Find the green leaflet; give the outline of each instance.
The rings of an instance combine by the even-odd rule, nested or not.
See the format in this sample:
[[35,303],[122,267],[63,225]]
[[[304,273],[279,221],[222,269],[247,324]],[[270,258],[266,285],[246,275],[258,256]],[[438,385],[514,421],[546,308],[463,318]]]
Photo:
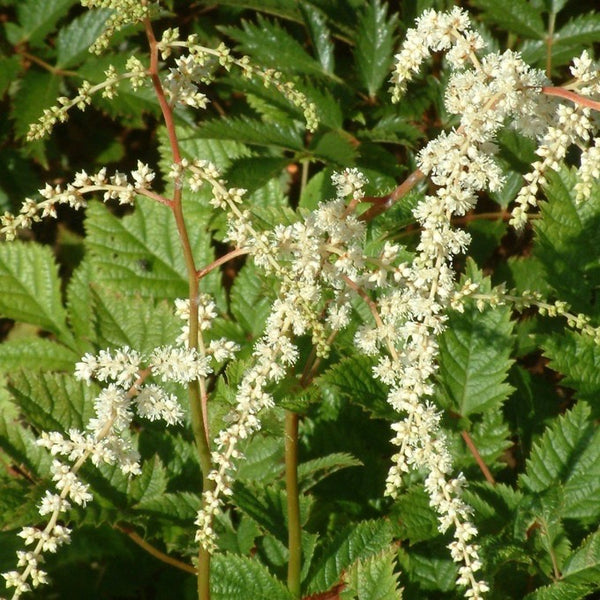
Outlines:
[[153,458],[145,461],[142,466],[142,473],[138,476],[132,478],[128,491],[129,499],[137,506],[143,506],[149,502],[159,499],[164,495],[167,489],[167,474],[164,466],[158,457],[154,456]]
[[326,77],[337,78],[306,52],[302,45],[287,31],[275,22],[270,21],[258,14],[256,24],[246,21],[242,21],[242,29],[230,27],[221,27],[220,29],[240,44],[240,49],[253,57],[255,61],[265,66],[273,67],[285,73],[299,73]]
[[148,355],[156,347],[174,343],[181,330],[182,321],[174,316],[172,306],[165,302],[155,305],[155,301],[151,298],[142,298],[134,296],[124,296],[117,291],[99,290],[94,290],[93,299],[95,325],[97,344],[99,348],[128,346]]
[[[89,250],[96,281],[119,290],[127,294],[138,294],[144,297],[154,296],[170,300],[188,297],[186,268],[175,223],[171,212],[164,206],[152,201],[141,200],[133,213],[120,219],[115,216],[101,203],[91,203],[87,210],[86,229],[86,245]],[[213,253],[208,236],[199,225],[191,229],[191,242],[199,268],[208,264],[213,260]],[[216,272],[203,279],[204,291],[218,295],[221,289]]]
[[484,17],[489,21],[507,30],[524,36],[529,38],[542,39],[545,34],[545,28],[540,13],[526,0],[513,0],[501,3],[496,0],[475,0],[474,5],[483,10]]
[[39,447],[35,442],[36,438],[31,430],[27,429],[20,425],[16,419],[3,413],[0,417],[0,448],[9,456],[19,464],[24,465],[29,471],[41,476],[45,476],[49,474],[52,458],[46,450]]
[[551,359],[549,367],[565,376],[561,384],[576,390],[576,397],[581,400],[588,401],[597,414],[597,399],[600,392],[600,348],[591,337],[567,330],[562,335],[556,334],[547,337],[543,343],[544,355]]
[[[513,388],[506,382],[509,368],[513,362],[510,358],[513,342],[512,335],[513,325],[510,319],[510,308],[505,306],[485,309],[481,313],[473,303],[468,303],[463,313],[455,312],[450,314],[446,329],[440,338],[439,377],[440,388],[443,395],[441,402],[464,417],[499,408]],[[471,261],[466,273],[474,282],[480,282],[481,293],[489,293],[492,288],[488,278],[484,279]]]
[[20,370],[12,375],[9,384],[10,390],[21,410],[32,424],[43,430],[64,432],[72,428],[82,430],[93,415],[93,401],[100,390],[97,386],[78,381],[71,375]]
[[212,559],[211,570],[211,597],[215,600],[271,600],[293,600],[293,598],[283,583],[273,577],[265,566],[253,559],[232,554],[215,554]]
[[380,418],[384,418],[392,421],[397,419],[398,415],[386,401],[388,390],[380,381],[375,379],[372,374],[372,369],[376,362],[373,358],[362,355],[358,355],[340,360],[319,378],[319,386],[324,389],[348,399],[362,407],[374,416]]
[[306,1],[300,2],[300,9],[309,32],[313,48],[324,71],[331,73],[334,71],[334,63],[335,59],[334,52],[334,47],[331,37],[331,33],[328,27],[326,15],[317,7]]
[[391,530],[388,521],[378,520],[380,521],[366,521],[348,526],[341,532],[315,556],[314,567],[308,575],[308,591],[311,593],[327,591],[337,584],[345,571],[358,561],[366,559],[388,548],[391,542]]
[[86,58],[90,56],[88,49],[104,30],[104,25],[109,16],[111,11],[107,10],[95,10],[86,12],[72,21],[67,25],[60,29],[56,41],[57,56],[56,57],[56,67],[62,69],[69,68],[81,62]]
[[33,46],[38,46],[42,43],[44,38],[49,32],[53,30],[58,20],[67,14],[68,10],[77,0],[20,0],[17,4],[17,15],[19,24],[19,28],[12,35],[11,42],[15,44],[19,42],[27,42]]
[[60,78],[56,75],[47,72],[31,71],[21,80],[21,85],[15,97],[11,110],[11,116],[15,122],[15,132],[20,137],[25,137],[30,125],[42,116],[43,110],[49,108],[54,105],[59,94]]
[[428,598],[427,594],[423,596],[417,595],[416,590],[435,591],[447,592],[454,589],[457,575],[457,566],[450,558],[445,555],[444,548],[438,550],[435,557],[431,551],[426,553],[401,549],[398,554],[398,561],[403,574],[409,576],[411,582],[416,585],[405,588],[405,595],[409,598]]
[[35,244],[28,244],[17,241],[0,245],[0,316],[35,325],[56,335],[58,340],[69,346],[73,346],[73,338],[66,324],[66,313],[62,304],[57,266],[50,248]]
[[300,493],[305,493],[323,479],[340,470],[356,466],[361,466],[362,462],[351,455],[347,453],[340,452],[332,454],[298,464],[298,477]]
[[32,371],[44,370],[65,371],[71,371],[76,361],[80,358],[79,354],[65,346],[47,338],[33,337],[26,337],[4,341],[0,346],[0,371],[7,373],[13,372],[20,368]]
[[555,421],[547,429],[539,441],[535,444],[527,464],[526,472],[521,477],[521,483],[528,490],[538,494],[561,485],[564,496],[563,518],[591,520],[597,519],[600,514],[600,431],[590,419],[591,408],[583,401],[579,401],[573,408]]
[[274,121],[266,123],[262,121],[245,117],[224,117],[219,119],[207,120],[202,123],[198,130],[198,137],[228,140],[235,140],[249,145],[272,146],[287,150],[294,150],[298,151],[303,149],[303,143],[301,137],[301,130],[298,126],[287,123],[278,123]]
[[364,560],[358,561],[350,568],[346,577],[347,586],[340,596],[341,600],[402,600],[402,593],[398,586],[398,573],[394,571],[396,562],[395,558],[396,550],[392,548]]
[[397,15],[388,16],[388,4],[382,4],[380,0],[371,0],[359,14],[356,41],[356,45],[354,53],[357,70],[362,84],[367,91],[370,98],[375,97],[385,80],[388,79],[392,64],[392,54],[394,43],[394,39],[398,21]]
[[597,241],[600,237],[600,187],[595,186],[589,199],[580,203],[576,200],[574,190],[576,182],[576,172],[563,167],[558,173],[550,171],[547,176],[548,183],[545,191],[548,202],[541,204],[542,217],[536,224],[535,230],[536,236],[534,249],[535,255],[543,265],[546,272],[546,280],[556,292],[558,297],[568,302],[575,313],[582,312],[592,315],[600,315],[600,304],[595,300],[600,288],[600,265],[598,261],[598,248]]

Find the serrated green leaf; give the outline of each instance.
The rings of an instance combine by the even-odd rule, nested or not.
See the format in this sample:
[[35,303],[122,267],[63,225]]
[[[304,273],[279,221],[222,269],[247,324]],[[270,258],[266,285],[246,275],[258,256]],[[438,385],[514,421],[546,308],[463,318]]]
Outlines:
[[143,462],[142,467],[142,473],[138,476],[132,479],[129,491],[130,497],[136,506],[142,506],[155,499],[160,498],[166,493],[167,485],[167,474],[164,466],[157,455],[151,459]]
[[17,4],[17,13],[18,21],[21,27],[21,43],[26,41],[33,46],[40,45],[46,35],[53,30],[58,20],[67,14],[68,10],[77,0],[20,0]]
[[397,419],[397,414],[386,401],[388,393],[387,388],[372,376],[372,369],[376,362],[373,358],[360,355],[343,359],[333,366],[320,377],[318,381],[320,386],[342,396],[359,405],[376,417],[391,420]]
[[193,520],[201,506],[202,501],[200,495],[190,492],[167,492],[159,495],[154,495],[150,498],[145,498],[139,501],[136,506],[136,510],[144,512],[163,519],[180,522],[184,525],[188,525]]
[[82,61],[89,56],[88,49],[95,41],[103,31],[105,23],[112,11],[100,10],[88,11],[75,19],[59,31],[56,41],[56,49],[57,53],[56,62],[56,67],[63,69],[71,67]]
[[555,33],[553,41],[553,52],[556,45],[560,46],[568,47],[574,50],[574,46],[581,46],[593,43],[597,41],[600,34],[600,14],[592,12],[579,15],[568,22]]
[[594,407],[600,392],[600,348],[593,338],[571,331],[565,331],[562,335],[557,334],[549,336],[543,343],[544,355],[550,359],[549,367],[565,376],[560,384],[575,389],[577,399],[589,401]]
[[341,453],[335,453],[298,464],[298,478],[300,491],[305,492],[316,485],[319,481],[340,470],[356,466],[361,466],[362,462],[349,454]]
[[[114,291],[106,291],[94,290],[95,321],[97,336],[97,342],[100,347],[117,347],[128,346],[140,352],[149,354],[157,347],[174,343],[177,337],[181,332],[181,320],[175,317],[172,308],[165,302],[155,305],[154,299],[123,295]],[[135,314],[134,320],[130,317]]]
[[90,279],[92,275],[92,266],[89,259],[85,258],[78,266],[73,273],[67,285],[66,298],[66,302],[68,317],[68,321],[76,339],[77,344],[82,354],[90,350],[91,342],[95,341],[94,323],[93,316],[93,298],[90,285]]
[[420,589],[428,591],[433,590],[437,591],[448,592],[454,588],[458,569],[457,565],[449,558],[440,558],[417,551],[411,551],[401,548],[398,554],[398,560],[402,572],[407,574],[411,582],[417,584]]
[[355,165],[357,150],[356,146],[348,135],[343,132],[337,131],[329,131],[320,136],[315,137],[311,145],[310,150],[316,158],[324,160],[328,163],[334,163],[338,168]]
[[9,382],[9,388],[21,410],[27,417],[29,421],[39,428],[47,431],[56,430],[64,432],[72,428],[83,430],[94,413],[93,402],[99,391],[97,386],[78,381],[71,375],[52,373],[44,373],[21,370],[13,374]]
[[576,170],[563,168],[558,172],[550,171],[547,175],[547,185],[544,191],[549,202],[541,204],[542,218],[535,223],[536,236],[534,250],[535,255],[545,267],[547,282],[557,291],[557,296],[571,305],[575,313],[581,312],[592,315],[600,315],[600,304],[595,301],[597,291],[600,287],[600,270],[597,241],[600,237],[600,186],[595,185],[590,198],[584,202],[577,202],[574,191],[577,180]]
[[534,592],[525,596],[525,600],[583,600],[587,598],[589,599],[589,587],[578,585],[573,585],[562,581],[558,581],[551,585],[539,588]]
[[23,465],[31,472],[38,474],[38,476],[46,476],[50,471],[50,467],[52,460],[51,455],[44,449],[40,447],[35,443],[36,439],[32,431],[23,427],[17,420],[12,418],[7,415],[2,414],[0,417],[0,448],[18,464]]
[[228,140],[233,140],[251,145],[268,146],[273,146],[289,150],[299,151],[303,149],[303,145],[300,128],[288,123],[264,122],[246,117],[224,117],[203,122],[198,131],[198,137]]
[[0,56],[0,96],[1,98],[12,82],[16,80],[21,69],[21,58],[16,54],[10,57]]
[[284,467],[284,456],[283,439],[275,437],[254,435],[243,447],[242,451],[244,458],[240,463],[237,471],[236,478],[241,481],[266,482],[272,481],[278,476],[282,474]]
[[290,164],[290,159],[286,158],[258,156],[238,159],[233,164],[226,172],[224,176],[229,186],[242,188],[247,190],[247,193],[251,193],[267,185],[271,179],[276,178],[281,175],[283,170]]
[[327,25],[326,15],[317,7],[306,1],[299,2],[301,12],[308,29],[314,50],[324,71],[332,73],[334,70],[334,46],[331,39],[331,33]]
[[221,27],[220,29],[240,44],[240,49],[253,57],[255,61],[265,66],[275,68],[284,73],[298,73],[316,76],[322,75],[336,77],[331,73],[324,70],[321,64],[311,57],[294,37],[277,23],[258,15],[256,24],[248,21],[242,21],[242,29],[230,27]]
[[[156,297],[170,299],[188,296],[187,273],[178,233],[172,214],[166,207],[157,203],[141,201],[132,214],[119,219],[100,203],[93,203],[87,208],[86,229],[87,233],[86,242],[96,281],[117,289],[126,294],[138,294],[143,297]],[[190,229],[190,240],[198,266],[209,264],[213,259],[213,251],[210,245],[210,238],[203,229],[201,219],[195,219],[195,227]],[[220,295],[219,273],[213,273],[203,279],[204,291]],[[194,207],[190,206],[187,215],[194,219]]]
[[232,554],[215,554],[211,562],[211,597],[215,600],[271,600],[293,600],[292,596],[283,583],[273,577],[265,566],[253,559]]
[[535,493],[540,493],[562,484],[564,492],[565,518],[574,519],[596,519],[600,514],[600,431],[590,419],[591,408],[584,402],[580,401],[570,410],[549,426],[539,441],[535,444],[527,464],[526,472],[521,477],[522,484],[529,490]]
[[359,76],[364,87],[371,98],[375,96],[383,83],[388,77],[391,69],[394,40],[398,19],[396,13],[389,17],[387,4],[383,4],[378,0],[371,0],[365,7],[359,16],[355,52],[355,59]]
[[378,521],[366,521],[347,527],[330,542],[324,549],[321,555],[315,557],[315,567],[308,577],[308,591],[312,593],[326,591],[339,582],[343,572],[347,570],[358,560],[364,560],[388,548],[391,542],[391,530],[388,522],[380,520]]
[[45,330],[54,333],[58,339],[71,346],[73,342],[72,336],[66,325],[66,313],[61,300],[60,283],[57,266],[51,251],[48,247],[31,243],[12,242],[0,245],[0,316],[36,325]]
[[79,360],[80,355],[69,348],[47,338],[33,337],[26,337],[13,340],[8,340],[0,344],[0,371],[5,373],[14,372],[18,367],[31,371],[42,369],[49,371],[72,371],[74,364]]
[[[484,308],[483,313],[471,304],[466,306],[463,313],[451,313],[446,329],[440,338],[439,379],[444,396],[443,403],[448,405],[460,415],[465,416],[484,412],[492,408],[498,408],[507,397],[512,389],[506,380],[512,362],[510,355],[513,343],[511,335],[513,327],[510,317],[510,308],[506,307]],[[471,262],[467,272],[472,281],[480,282],[481,293],[489,293],[491,289],[489,279],[483,279]]]
[[495,0],[476,0],[472,3],[477,7],[483,10],[484,17],[487,21],[511,32],[535,39],[543,39],[545,35],[545,27],[540,13],[526,0],[512,0],[507,3],[500,3]]
[[600,587],[600,530],[596,530],[594,533],[588,536],[566,561],[562,569],[562,579],[571,584],[584,584],[589,585],[597,591]]
[[230,309],[237,322],[255,338],[262,332],[272,304],[273,292],[269,282],[258,276],[258,271],[253,263],[246,263],[235,278],[231,291]]
[[30,125],[42,116],[44,110],[54,105],[59,94],[60,78],[55,74],[33,70],[29,70],[26,76],[21,80],[19,89],[14,98],[11,109],[11,116],[15,122],[15,132],[19,138],[25,137]]
[[416,485],[405,491],[395,502],[392,513],[395,517],[392,522],[397,524],[398,533],[394,536],[409,540],[411,545],[427,540],[439,537],[439,523],[438,516],[430,504],[430,499],[422,485]]
[[398,574],[395,570],[395,562],[396,551],[392,548],[364,560],[358,561],[351,567],[345,578],[347,587],[340,596],[341,600],[351,599],[362,600],[402,600],[402,594],[398,587]]

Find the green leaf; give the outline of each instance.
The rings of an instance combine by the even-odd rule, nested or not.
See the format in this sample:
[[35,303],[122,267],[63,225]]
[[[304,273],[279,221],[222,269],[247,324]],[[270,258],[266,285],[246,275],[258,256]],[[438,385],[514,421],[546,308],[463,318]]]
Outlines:
[[562,579],[566,582],[573,584],[584,584],[589,585],[596,590],[600,588],[600,530],[596,530],[593,534],[589,535],[582,543],[578,549],[569,557],[563,566],[562,571]]
[[251,145],[268,146],[273,146],[289,150],[299,151],[303,149],[303,142],[301,136],[301,131],[299,127],[286,123],[271,122],[267,123],[246,117],[223,117],[223,118],[204,121],[198,131],[198,137],[228,140],[233,140]]
[[387,388],[372,376],[372,369],[376,362],[373,358],[362,355],[344,358],[335,364],[318,379],[320,387],[339,395],[361,406],[375,417],[391,420],[397,420],[397,414],[386,400],[388,393]]
[[562,484],[564,492],[565,518],[574,519],[597,519],[600,515],[600,431],[590,419],[591,408],[584,402],[580,401],[569,411],[552,423],[541,438],[535,445],[527,462],[526,472],[521,477],[522,484],[529,490],[535,493],[540,493]]
[[36,325],[45,330],[54,333],[58,339],[70,345],[74,342],[66,323],[66,313],[61,300],[60,282],[57,266],[51,251],[48,247],[30,243],[13,242],[0,245],[0,316]]
[[[100,347],[117,347],[128,346],[142,353],[151,353],[153,349],[168,344],[173,344],[180,333],[182,321],[174,316],[172,308],[165,302],[155,305],[154,299],[131,296],[125,296],[118,292],[106,290],[94,290],[94,303],[97,337],[97,342]],[[130,317],[135,314],[134,320]]]
[[300,491],[305,492],[315,486],[319,481],[340,470],[356,466],[361,466],[362,462],[351,455],[347,453],[339,452],[298,464],[298,478]]
[[300,9],[309,32],[312,45],[318,57],[322,67],[325,72],[334,73],[334,46],[331,39],[331,33],[327,25],[327,17],[319,8],[304,0],[300,4]]
[[401,600],[402,594],[398,587],[398,573],[394,572],[396,551],[392,548],[361,561],[357,561],[350,569],[345,577],[347,586],[340,596],[341,600],[351,599],[362,600]]
[[398,531],[394,536],[403,539],[409,539],[411,546],[422,541],[433,539],[439,536],[439,522],[437,514],[430,505],[430,499],[422,485],[415,485],[405,491],[396,501],[392,510],[394,518],[392,522],[397,524]]
[[231,291],[230,309],[237,322],[255,338],[262,333],[266,319],[269,314],[274,294],[272,287],[267,280],[259,276],[259,270],[251,263],[246,263],[235,278]]
[[[95,276],[95,281],[103,283],[128,294],[138,294],[144,297],[157,297],[170,299],[188,297],[187,271],[175,222],[168,208],[155,202],[140,201],[133,213],[120,219],[112,214],[102,203],[91,203],[87,210],[86,227],[87,235],[86,242]],[[190,240],[198,266],[209,264],[214,259],[209,237],[201,224],[202,220],[196,220],[196,226],[190,229]],[[216,293],[220,290],[218,273],[212,273],[203,280],[205,292]],[[194,213],[191,206],[188,215],[193,219]]]
[[329,131],[320,136],[316,136],[311,144],[310,150],[316,158],[323,160],[327,163],[334,163],[338,168],[355,165],[357,150],[356,146],[348,135],[343,132],[337,131]]
[[283,583],[273,577],[269,572],[266,567],[254,559],[233,554],[214,554],[211,563],[211,599],[216,600],[293,600],[292,596]]
[[10,57],[4,56],[0,56],[0,97],[2,97],[12,82],[16,80],[21,69],[21,58],[16,54]]
[[541,204],[542,218],[537,221],[535,227],[536,235],[534,253],[545,268],[547,282],[557,291],[557,296],[571,305],[575,313],[581,312],[592,315],[600,315],[600,303],[596,303],[596,295],[600,287],[600,267],[597,240],[600,236],[600,186],[596,184],[589,199],[584,202],[577,202],[574,191],[577,180],[576,170],[563,168],[558,172],[550,171],[547,175],[547,185],[544,191],[549,202]]
[[310,75],[334,76],[323,69],[322,65],[310,56],[299,42],[287,31],[281,27],[278,23],[270,21],[258,14],[256,24],[246,21],[242,21],[242,29],[230,27],[220,27],[220,30],[238,42],[242,51],[252,56],[256,62],[267,67],[275,68],[284,73],[300,73]]
[[79,360],[80,356],[72,350],[48,338],[32,337],[26,337],[4,341],[0,346],[0,371],[8,373],[20,368],[32,371],[43,369],[49,371],[72,371],[75,363]]
[[595,406],[600,392],[600,347],[591,337],[572,331],[565,331],[564,333],[551,335],[543,343],[544,355],[550,359],[549,367],[565,376],[560,384],[574,389],[578,399],[590,402],[591,406]]
[[19,138],[25,137],[30,125],[38,120],[42,115],[44,110],[54,105],[59,94],[60,78],[56,75],[31,69],[21,81],[19,89],[14,98],[11,109],[11,116],[15,122],[15,132]]
[[27,41],[31,46],[39,46],[47,34],[53,30],[58,20],[67,14],[68,10],[77,0],[20,0],[17,4],[17,13],[18,21],[21,27],[21,37],[19,41],[23,42]]
[[401,548],[398,554],[398,561],[402,570],[409,578],[411,583],[417,584],[421,590],[433,590],[447,592],[454,589],[457,576],[458,567],[449,557],[445,558],[441,558],[434,556],[430,553],[425,553]]
[[[509,307],[484,308],[482,313],[471,302],[465,308],[463,313],[456,312],[451,313],[446,329],[440,338],[439,378],[441,391],[444,395],[442,402],[463,416],[481,413],[493,408],[497,409],[508,396],[513,388],[505,381],[512,362],[510,358],[513,342],[511,337],[513,325],[510,319],[511,312]],[[491,285],[488,278],[483,278],[471,262],[466,274],[475,282],[480,282],[480,293],[490,293]]]
[[371,0],[360,14],[358,20],[358,30],[355,51],[355,59],[359,76],[364,87],[371,98],[375,97],[383,82],[388,79],[391,68],[395,33],[398,21],[397,15],[388,16],[388,4],[383,4],[378,0]]
[[387,549],[391,542],[391,530],[388,521],[378,520],[380,521],[365,521],[351,525],[340,532],[314,561],[315,568],[311,570],[308,580],[308,589],[309,593],[325,592],[339,582],[344,572],[348,570],[356,561],[364,560]]
[[138,476],[131,479],[131,483],[128,490],[132,501],[137,505],[143,505],[153,500],[161,498],[166,492],[167,486],[167,474],[164,466],[157,455],[151,459],[143,462],[142,469],[142,473]]
[[240,158],[228,169],[224,176],[229,186],[242,188],[251,193],[259,189],[268,184],[271,179],[276,178],[281,175],[284,170],[290,163],[290,159],[284,158],[263,156]]
[[89,54],[88,49],[95,41],[103,31],[105,23],[111,13],[109,10],[96,10],[92,11],[88,11],[75,19],[66,26],[60,29],[56,41],[56,48],[57,54],[56,63],[56,67],[62,69],[69,68],[83,61]]
[[255,435],[247,443],[243,445],[242,453],[245,459],[240,462],[237,472],[236,478],[241,481],[263,482],[265,483],[273,481],[283,473],[284,454],[283,439],[275,437],[262,435]]
[[569,48],[572,52],[577,46],[581,47],[596,42],[600,34],[600,14],[592,12],[580,15],[570,20],[556,32],[553,41],[553,51]]
[[489,22],[511,32],[522,35],[529,38],[539,39],[543,39],[545,35],[545,27],[540,13],[526,0],[511,0],[510,2],[500,3],[495,0],[474,0],[473,5],[483,10],[484,17]]
[[135,506],[136,510],[167,520],[180,522],[181,524],[189,527],[189,523],[193,520],[201,506],[202,501],[200,495],[190,492],[166,492],[146,498],[142,498]]
[[95,340],[94,323],[94,315],[93,298],[90,285],[90,279],[92,276],[92,267],[91,262],[88,258],[84,258],[73,273],[67,285],[66,298],[66,302],[69,324],[75,336],[78,346],[82,354],[91,350],[90,346],[91,342]]
[[21,370],[14,374],[9,381],[9,388],[20,408],[30,422],[39,428],[47,431],[56,430],[64,432],[72,428],[83,430],[94,413],[93,403],[99,391],[97,385],[91,385],[77,380],[71,375],[52,373],[44,373]]

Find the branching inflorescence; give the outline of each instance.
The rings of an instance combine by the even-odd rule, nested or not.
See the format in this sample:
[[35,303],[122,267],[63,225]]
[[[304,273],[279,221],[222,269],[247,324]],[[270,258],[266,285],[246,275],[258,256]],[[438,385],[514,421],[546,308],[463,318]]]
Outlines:
[[[571,315],[564,304],[544,304],[537,295],[520,300],[507,294],[484,298],[470,282],[457,292],[452,262],[470,244],[469,234],[452,226],[452,218],[472,211],[482,190],[498,191],[503,185],[502,171],[494,159],[497,132],[509,125],[538,142],[538,158],[517,197],[511,223],[523,228],[548,169],[554,169],[572,144],[582,149],[577,195],[584,200],[600,170],[599,144],[589,107],[563,103],[559,97],[542,93],[548,83],[543,73],[528,66],[516,52],[482,54],[485,42],[471,29],[467,13],[457,8],[446,14],[427,10],[409,32],[394,65],[392,99],[399,102],[411,78],[430,53],[444,51],[451,71],[445,95],[446,109],[460,118],[459,126],[429,142],[418,155],[418,168],[436,187],[413,211],[421,227],[421,238],[411,261],[398,245],[387,243],[373,256],[365,251],[366,224],[353,211],[364,195],[365,177],[354,168],[333,175],[336,197],[293,224],[260,232],[243,206],[244,189],[229,188],[214,165],[202,159],[175,161],[169,174],[179,192],[210,185],[213,208],[228,212],[228,242],[251,255],[256,265],[281,283],[263,334],[254,347],[253,360],[241,379],[227,427],[216,435],[208,478],[214,486],[203,491],[203,503],[196,520],[198,541],[209,553],[218,548],[214,520],[231,494],[239,443],[260,429],[260,412],[277,404],[271,390],[300,359],[295,337],[310,335],[318,357],[327,356],[337,333],[351,323],[352,303],[357,297],[367,302],[373,319],[356,330],[355,341],[360,351],[379,358],[372,375],[389,387],[388,402],[399,414],[391,441],[397,448],[386,484],[386,494],[396,499],[403,484],[403,475],[413,470],[423,471],[431,506],[438,512],[440,532],[452,530],[451,557],[460,565],[457,584],[466,588],[465,596],[479,600],[489,588],[476,574],[482,567],[471,510],[461,498],[464,475],[453,475],[452,460],[440,422],[441,416],[431,400],[438,350],[437,338],[446,327],[448,309],[461,309],[465,297],[488,303],[536,304],[543,312],[566,315],[570,324],[593,336],[599,334],[582,315]],[[26,526],[20,534],[34,550],[19,553],[19,570],[3,574],[8,584],[16,588],[14,597],[47,580],[39,565],[42,553],[55,550],[69,539],[69,530],[57,522],[72,502],[84,506],[93,497],[77,474],[84,462],[117,464],[129,476],[140,472],[139,459],[129,429],[134,416],[179,424],[184,414],[176,398],[154,383],[145,383],[148,376],[184,384],[209,377],[216,363],[231,359],[238,346],[225,338],[205,345],[202,333],[217,315],[214,302],[205,294],[198,295],[198,347],[189,343],[189,325],[172,347],[159,348],[145,358],[129,347],[85,356],[75,369],[77,378],[106,384],[95,401],[95,416],[84,431],[44,433],[38,443],[69,463],[54,460],[51,475],[59,493],[48,492],[39,505],[40,516],[51,515],[44,530]],[[214,49],[200,46],[195,35],[181,41],[177,29],[166,30],[156,47],[165,61],[180,51],[162,82],[168,104],[203,109],[209,100],[198,86],[211,84],[218,69],[240,68],[245,77],[258,77],[267,85],[272,85],[302,110],[309,130],[316,129],[315,107],[277,72],[253,67],[247,57],[234,58],[223,44]],[[81,171],[67,187],[49,186],[40,191],[42,202],[27,199],[18,215],[3,215],[1,233],[9,240],[41,218],[56,215],[56,204],[67,204],[76,209],[86,206],[86,195],[96,193],[129,205],[138,195],[170,206],[173,201],[152,190],[155,173],[141,161],[132,173],[107,176],[105,168],[93,176]],[[123,75],[109,68],[105,83],[82,85],[74,99],[61,98],[29,132],[32,140],[47,134],[75,106],[84,109],[98,90],[110,98],[124,79],[139,87],[148,80],[147,69],[133,56]],[[571,91],[588,96],[600,94],[600,83],[586,52],[573,62]],[[149,18],[147,3],[89,1],[83,5],[128,8],[108,25],[113,29]],[[190,300],[180,300],[175,311],[186,323],[190,317]],[[99,51],[106,43],[102,37],[93,48]]]

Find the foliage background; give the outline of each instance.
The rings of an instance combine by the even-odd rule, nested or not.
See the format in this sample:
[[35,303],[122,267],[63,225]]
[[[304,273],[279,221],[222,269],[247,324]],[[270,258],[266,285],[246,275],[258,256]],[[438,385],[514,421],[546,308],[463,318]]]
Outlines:
[[[386,194],[415,169],[414,155],[424,142],[455,124],[443,108],[444,62],[439,58],[416,82],[400,105],[391,106],[387,88],[393,53],[404,32],[424,8],[445,9],[455,3],[423,1],[394,4],[356,0],[189,2],[167,1],[157,27],[175,25],[213,47],[223,38],[258,64],[279,69],[316,103],[321,126],[313,136],[305,134],[298,110],[274,92],[231,71],[206,91],[212,101],[204,115],[181,110],[177,118],[184,156],[207,157],[223,169],[230,184],[249,189],[253,212],[266,225],[295,220],[294,211],[308,210],[334,193],[328,178],[334,170],[355,165],[368,175],[370,195]],[[564,323],[530,311],[515,315],[509,307],[472,309],[451,316],[451,325],[442,338],[437,401],[443,408],[457,466],[471,483],[466,497],[474,508],[492,598],[571,600],[596,597],[600,588],[600,445],[599,430],[600,349],[589,339],[564,330]],[[317,381],[307,390],[279,389],[280,407],[269,416],[263,433],[247,445],[229,519],[221,523],[220,554],[215,561],[214,598],[285,598],[286,518],[284,507],[282,411],[289,407],[301,413],[301,472],[305,594],[318,594],[335,587],[344,571],[349,583],[344,598],[396,598],[398,584],[410,600],[462,597],[454,585],[456,572],[419,479],[415,477],[397,502],[381,497],[391,452],[389,424],[395,418],[385,401],[386,391],[370,377],[371,361],[355,352],[351,332],[342,335]],[[85,422],[93,392],[70,377],[74,363],[85,351],[126,344],[144,351],[171,340],[179,329],[167,302],[188,293],[177,233],[164,207],[140,201],[134,212],[93,203],[84,215],[63,211],[58,222],[36,225],[27,242],[0,245],[0,368],[5,377],[0,398],[0,570],[13,569],[16,529],[37,519],[35,506],[47,485],[48,457],[30,443],[40,429],[66,430]],[[116,36],[108,54],[98,57],[87,52],[109,13],[84,11],[74,0],[4,0],[0,2],[1,37],[0,209],[13,211],[46,182],[67,182],[78,169],[132,170],[138,159],[161,165],[163,178],[170,163],[156,100],[149,90],[123,91],[111,102],[98,98],[85,113],[77,113],[48,140],[24,144],[26,129],[60,95],[72,93],[84,78],[100,82],[109,63],[122,64],[130,54],[145,57],[144,37],[134,27]],[[97,501],[71,517],[78,525],[72,544],[48,560],[53,583],[34,594],[40,598],[193,598],[194,578],[158,561],[134,543],[137,535],[184,560],[195,553],[191,523],[198,505],[201,480],[190,433],[183,428],[172,434],[146,424],[139,441],[145,463],[143,476],[129,482],[111,468],[84,471]],[[507,130],[500,141],[500,158],[509,176],[502,192],[481,200],[477,212],[455,222],[474,236],[470,256],[455,267],[490,288],[503,283],[519,292],[533,289],[591,316],[596,326],[600,315],[600,189],[582,206],[573,200],[574,176],[568,164],[548,178],[547,201],[522,237],[507,229],[507,210],[534,155],[531,142]],[[562,83],[569,59],[600,41],[600,16],[581,3],[557,0],[479,1],[465,2],[492,48],[513,48]],[[215,295],[221,314],[217,333],[243,343],[244,353],[215,382],[211,427],[217,430],[268,310],[275,283],[258,277],[253,266],[240,260],[203,280],[203,289]],[[224,252],[224,219],[210,212],[202,192],[186,206],[198,264],[207,264]],[[410,211],[425,190],[420,187],[370,225],[369,242],[401,241],[410,253],[418,236]],[[497,484],[487,482],[460,435],[468,431]],[[367,317],[364,306],[356,305],[357,321]]]

